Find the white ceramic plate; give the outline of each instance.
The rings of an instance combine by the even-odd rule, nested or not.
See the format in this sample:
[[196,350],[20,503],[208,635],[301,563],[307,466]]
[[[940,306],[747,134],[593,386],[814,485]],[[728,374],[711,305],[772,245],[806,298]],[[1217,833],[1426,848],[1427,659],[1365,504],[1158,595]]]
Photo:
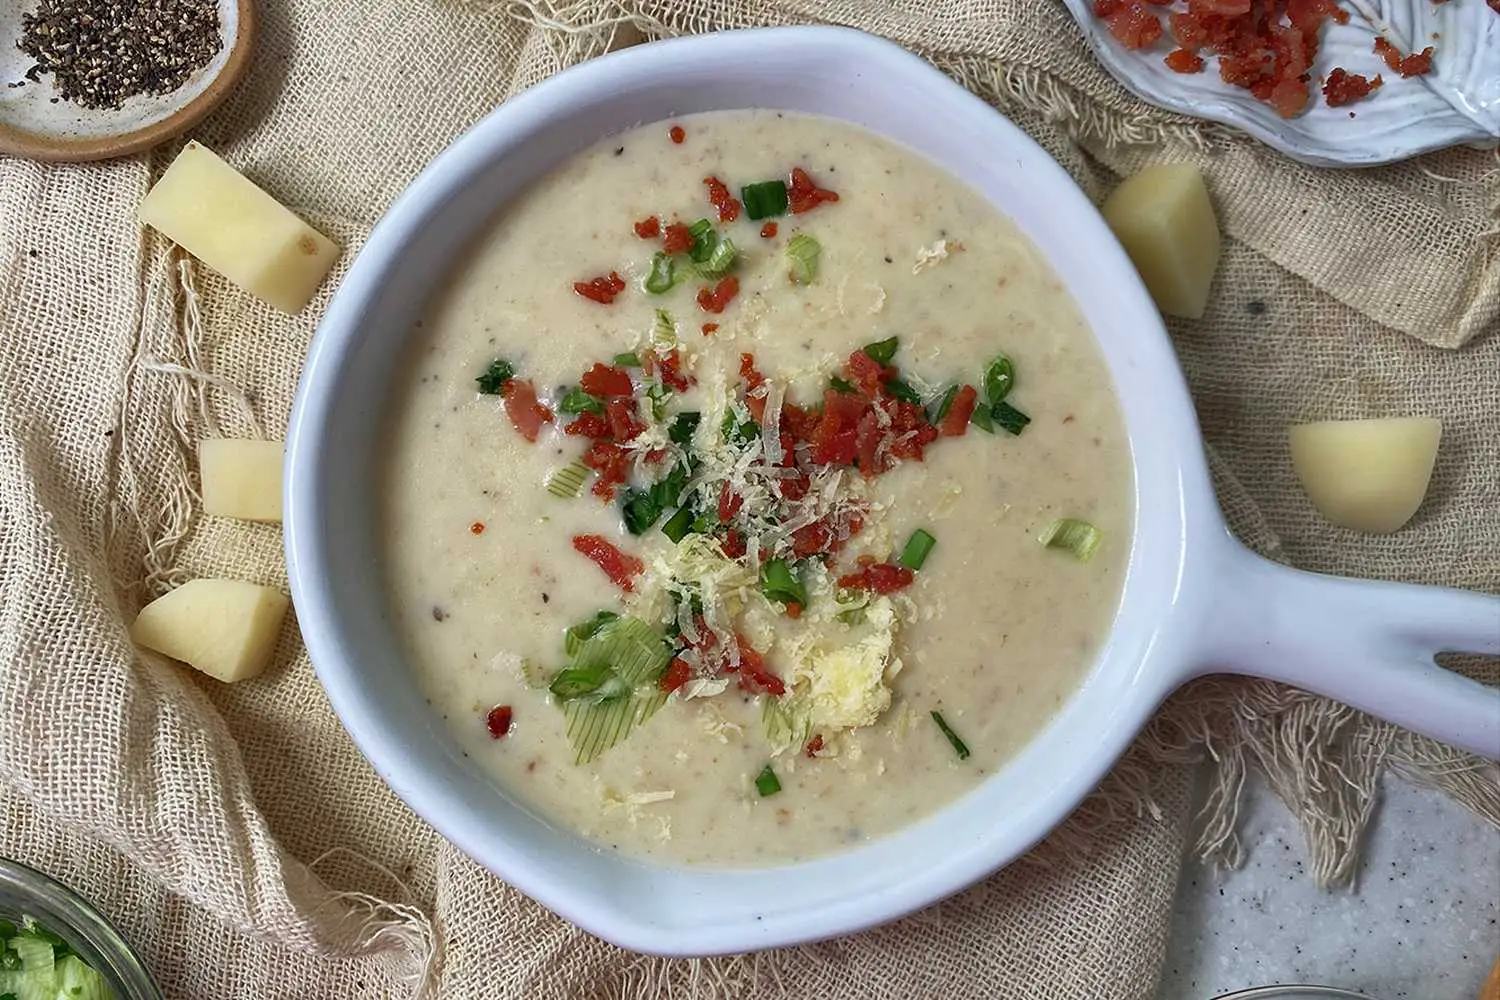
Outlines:
[[[784,28],[689,37],[633,48],[571,68],[505,103],[437,158],[378,223],[331,304],[312,346],[299,386],[288,439],[284,523],[289,574],[301,633],[332,705],[364,754],[396,793],[468,855],[574,923],[627,949],[681,955],[741,952],[845,934],[908,913],[964,888],[1020,855],[1066,817],[1094,787],[1169,692],[1192,677],[1226,667],[1291,681],[1470,749],[1500,757],[1500,693],[1436,667],[1432,655],[1442,649],[1500,653],[1500,599],[1456,591],[1335,579],[1290,570],[1254,557],[1229,536],[1211,491],[1192,406],[1157,310],[1097,211],[1062,168],[1020,130],[925,62],[886,41],[842,28]],[[425,301],[500,207],[573,154],[622,129],[687,113],[765,107],[823,115],[860,125],[919,151],[980,192],[1028,235],[1078,303],[1110,368],[1128,430],[1136,490],[1131,558],[1112,634],[1083,685],[1022,753],[960,801],[894,834],[812,862],[754,870],[719,870],[646,863],[603,849],[531,812],[470,761],[422,697],[392,629],[382,578],[382,530],[375,493],[390,386]]]
[[[1213,56],[1202,73],[1181,75],[1164,65],[1170,38],[1145,51],[1130,50],[1113,38],[1104,22],[1092,13],[1092,0],[1064,0],[1105,67],[1123,84],[1145,100],[1166,109],[1235,126],[1299,161],[1318,166],[1372,166],[1463,143],[1491,147],[1500,142],[1500,16],[1482,0],[1350,0],[1342,5],[1351,15],[1346,25],[1328,24],[1314,66],[1313,95],[1305,112],[1287,120],[1242,88],[1223,83]],[[1329,108],[1321,92],[1322,78],[1336,66],[1372,79],[1379,72],[1385,84],[1368,97],[1342,108]],[[1403,80],[1372,51],[1378,33],[1404,54],[1431,46],[1435,49],[1431,74]]]

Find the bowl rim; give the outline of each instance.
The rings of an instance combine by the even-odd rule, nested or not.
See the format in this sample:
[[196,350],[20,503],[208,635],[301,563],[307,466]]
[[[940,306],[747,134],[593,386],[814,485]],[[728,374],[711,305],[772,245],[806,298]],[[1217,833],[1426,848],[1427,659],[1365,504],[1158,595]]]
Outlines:
[[[1159,315],[1124,252],[1073,179],[1031,137],[933,67],[892,42],[849,28],[801,26],[744,30],[677,38],[619,51],[564,71],[504,103],[438,156],[379,221],[330,306],[310,349],[295,400],[287,447],[284,528],[290,581],[306,646],[330,701],[352,738],[394,792],[465,853],[550,909],[601,938],[637,951],[669,955],[721,954],[806,942],[862,930],[921,909],[973,884],[1018,857],[1059,824],[1100,781],[1165,696],[1185,677],[1195,614],[1182,583],[1189,537],[1227,536],[1207,481],[1194,413]],[[769,74],[778,65],[859,66],[867,82],[877,75],[925,94],[967,127],[965,142],[982,137],[1048,194],[1045,212],[1080,226],[1088,253],[1054,269],[1064,282],[1101,279],[1111,287],[1109,314],[1143,332],[1127,346],[1094,338],[1126,359],[1106,358],[1126,415],[1134,476],[1135,520],[1124,590],[1108,644],[1080,689],[1018,757],[949,807],[877,842],[891,848],[883,854],[869,845],[791,866],[752,870],[791,893],[813,869],[824,882],[846,878],[852,887],[844,895],[795,912],[784,908],[726,916],[703,899],[732,890],[770,895],[740,872],[664,868],[612,856],[601,869],[620,884],[590,886],[508,827],[503,837],[451,783],[464,766],[416,745],[428,737],[412,726],[395,736],[390,728],[401,723],[374,685],[362,679],[354,627],[340,619],[337,575],[350,572],[331,546],[329,443],[338,439],[338,392],[357,356],[363,325],[400,274],[401,251],[482,172],[585,104],[641,86],[664,63],[679,77],[745,64],[747,73]],[[889,885],[875,886],[859,861],[899,860],[898,847],[945,836],[934,820],[987,805],[978,792],[1002,785],[1005,778],[1033,796],[990,821],[1005,832],[953,838],[949,851]],[[1087,696],[1097,722],[1084,736],[1059,734],[1059,722]],[[1069,764],[1046,779],[1021,776],[1020,760],[1038,764],[1062,752]],[[594,864],[577,843],[558,848],[571,863]],[[1118,635],[1127,606],[1138,620],[1125,639]],[[938,165],[968,181],[953,161],[929,155]],[[1152,382],[1120,392],[1126,374]],[[1142,538],[1155,542],[1149,559],[1142,559]],[[644,891],[649,900],[628,899],[630,886]],[[873,131],[902,142],[891,130],[870,124]]]

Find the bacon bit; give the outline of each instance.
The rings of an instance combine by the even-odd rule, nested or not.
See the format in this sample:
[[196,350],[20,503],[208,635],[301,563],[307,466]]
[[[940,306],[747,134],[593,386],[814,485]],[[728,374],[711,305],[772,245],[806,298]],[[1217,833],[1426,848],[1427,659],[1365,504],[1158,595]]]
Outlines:
[[595,363],[590,370],[584,373],[580,380],[580,385],[584,392],[605,398],[616,397],[633,397],[634,389],[629,375],[623,368]]
[[708,336],[716,332],[719,328],[719,323],[703,323],[701,329],[703,336]]
[[644,563],[638,558],[625,554],[602,536],[591,534],[574,536],[572,543],[575,550],[598,565],[611,581],[627,593],[633,591],[633,579],[646,569]]
[[732,274],[719,280],[712,290],[706,287],[699,290],[697,294],[697,303],[704,311],[715,314],[721,314],[739,292],[739,282],[737,277]]
[[646,430],[648,426],[638,418],[638,404],[634,398],[616,398],[608,399],[606,406],[606,414],[613,437],[617,442],[624,443],[633,440]]
[[[786,500],[795,502],[805,497],[812,486],[810,478],[806,473],[798,473],[793,476],[783,478],[777,481],[780,494]],[[786,454],[790,455],[794,447],[793,436],[789,433],[783,436],[783,447]]]
[[722,485],[718,502],[718,514],[720,522],[725,524],[729,523],[742,507],[744,502],[743,497],[731,491],[727,482]]
[[634,231],[638,238],[645,239],[655,238],[661,233],[660,219],[654,215],[643,220],[634,223]]
[[553,411],[538,401],[534,387],[530,381],[513,378],[504,385],[501,392],[506,413],[517,430],[527,441],[535,443],[542,425],[555,419]]
[[685,139],[686,132],[680,125],[673,125],[669,131],[669,137],[674,144],[682,144]]
[[860,421],[866,410],[867,403],[855,396],[827,389],[824,394],[824,405],[820,420],[811,433],[812,462],[818,465],[849,465],[854,462],[857,452],[857,434]]
[[611,433],[610,426],[604,417],[595,413],[581,413],[565,429],[565,434],[572,436],[581,436],[592,439],[597,439],[609,437]]
[[806,745],[804,749],[805,755],[810,759],[816,758],[819,752],[824,749],[824,738],[820,735],[815,735]]
[[850,382],[867,397],[874,398],[883,393],[885,383],[896,377],[897,372],[896,368],[881,365],[862,350],[857,350],[851,354],[846,364],[847,375]]
[[470,527],[471,533],[477,536],[482,534],[485,530],[485,525],[481,522],[474,522]]
[[1429,46],[1422,51],[1403,58],[1398,50],[1383,37],[1376,37],[1374,41],[1374,53],[1382,57],[1390,69],[1399,73],[1402,78],[1424,75],[1430,72],[1433,47]]
[[778,235],[779,227],[775,221],[771,221],[763,224],[760,231],[760,237],[770,239],[774,238]]
[[682,373],[680,368],[681,362],[679,351],[674,348],[659,358],[660,375],[662,382],[678,392],[686,392],[694,382],[692,378]]
[[789,601],[784,605],[786,614],[789,619],[796,620],[800,619],[803,611],[803,606],[799,602],[793,601]]
[[740,656],[740,674],[739,689],[754,694],[763,693],[779,697],[785,693],[785,686],[783,680],[766,669],[763,657],[741,635],[735,634]]
[[877,594],[886,595],[899,591],[910,585],[914,579],[914,572],[907,567],[888,563],[871,563],[856,573],[840,577],[837,582],[840,587],[869,590]]
[[653,463],[658,463],[663,461],[667,458],[669,453],[666,448],[654,448],[647,451],[645,456],[647,461]]
[[731,529],[721,541],[721,546],[726,557],[732,559],[737,559],[745,555],[747,548],[745,540],[740,532]]
[[669,693],[677,690],[687,683],[691,677],[692,671],[688,662],[681,657],[675,657],[660,677],[659,684],[660,690]]
[[1383,84],[1383,79],[1379,74],[1371,81],[1361,75],[1347,73],[1343,68],[1334,68],[1328,76],[1322,89],[1329,107],[1341,107],[1363,98]]
[[1158,41],[1163,33],[1161,23],[1158,17],[1137,0],[1125,0],[1115,4],[1113,10],[1103,18],[1112,35],[1125,46],[1132,49],[1145,49]]
[[498,740],[504,737],[509,733],[513,719],[513,708],[508,705],[499,705],[491,709],[486,715],[486,727],[491,737]]
[[1175,72],[1186,74],[1201,72],[1205,65],[1205,59],[1193,52],[1180,48],[1172,51],[1164,59],[1165,64]]
[[725,184],[715,176],[709,176],[702,181],[707,187],[711,204],[717,209],[718,217],[721,222],[732,222],[739,217],[741,210],[741,203],[733,197]]
[[691,249],[694,241],[688,226],[680,222],[674,222],[665,227],[663,238],[663,252],[669,255],[675,255],[684,253]]
[[612,304],[618,294],[624,290],[626,283],[617,273],[612,271],[608,276],[597,277],[584,282],[575,282],[573,286],[575,292],[582,297],[603,305]]
[[756,423],[764,421],[765,396],[755,392],[765,383],[765,378],[756,368],[753,354],[743,352],[741,356],[740,374],[746,383],[746,405]]
[[952,437],[961,436],[965,434],[977,402],[977,391],[974,386],[964,385],[956,393],[938,429],[941,436]]
[[630,455],[616,443],[596,439],[584,454],[582,462],[598,474],[592,489],[593,493],[607,501],[614,499],[617,487],[626,481],[630,465]]
[[812,180],[807,172],[800,167],[792,168],[788,190],[788,201],[790,213],[801,214],[812,210],[824,202],[837,202],[840,196],[832,191],[818,187]]

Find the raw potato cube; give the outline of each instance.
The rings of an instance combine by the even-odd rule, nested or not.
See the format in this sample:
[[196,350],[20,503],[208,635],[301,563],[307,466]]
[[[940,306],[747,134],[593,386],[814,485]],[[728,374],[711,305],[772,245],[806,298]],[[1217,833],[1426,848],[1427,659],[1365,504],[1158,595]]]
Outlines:
[[1293,466],[1305,492],[1322,515],[1333,524],[1368,533],[1391,533],[1402,527],[1420,507],[1431,479],[1441,434],[1441,423],[1433,418],[1411,417],[1309,423],[1290,428],[1289,437]]
[[192,580],[145,606],[130,630],[134,643],[182,661],[219,680],[233,682],[255,677],[264,671],[277,640],[281,624],[290,602],[279,590],[241,581],[222,579]]
[[282,475],[284,444],[280,441],[223,439],[207,439],[199,442],[198,453],[204,511],[209,514],[259,522],[278,523],[282,520]]
[[296,313],[305,306],[340,253],[341,249],[199,143],[190,141],[142,202],[138,217],[239,286],[284,312]]
[[1190,164],[1165,164],[1148,167],[1121,183],[1104,202],[1101,210],[1104,218],[1126,250],[1161,312],[1171,315],[1195,319],[1203,316],[1220,252],[1220,235],[1214,211],[1200,171]]

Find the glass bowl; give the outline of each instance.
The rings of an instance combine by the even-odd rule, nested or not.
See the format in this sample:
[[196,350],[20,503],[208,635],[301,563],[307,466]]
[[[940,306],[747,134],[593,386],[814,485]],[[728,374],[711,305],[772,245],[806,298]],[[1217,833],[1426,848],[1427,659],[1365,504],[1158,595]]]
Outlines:
[[163,1000],[162,994],[138,956],[120,933],[83,898],[71,889],[47,875],[14,861],[0,859],[0,917],[19,924],[21,917],[33,917],[41,926],[63,938],[78,955],[104,977],[118,1000]]

